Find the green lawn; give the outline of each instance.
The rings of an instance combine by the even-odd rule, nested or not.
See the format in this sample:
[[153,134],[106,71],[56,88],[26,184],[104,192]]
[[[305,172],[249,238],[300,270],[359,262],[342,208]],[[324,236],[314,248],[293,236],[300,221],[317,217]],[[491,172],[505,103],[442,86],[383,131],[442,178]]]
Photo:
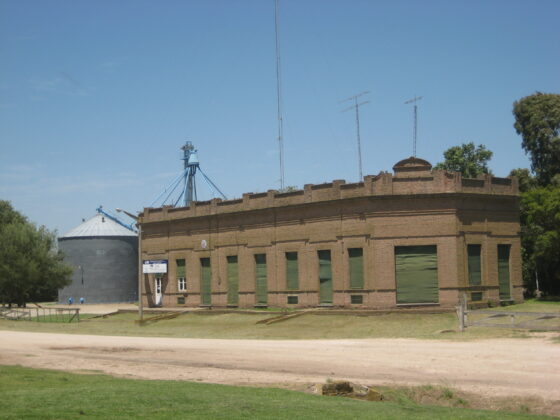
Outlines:
[[532,299],[527,299],[524,303],[506,306],[490,308],[493,310],[500,311],[500,310],[507,311],[532,312],[560,312],[560,300],[549,300],[551,301]]
[[0,366],[0,419],[136,419],[140,418],[153,419],[331,419],[394,419],[398,418],[427,419],[534,419],[547,417],[532,415],[431,406],[420,406],[410,401],[388,402],[365,402],[336,397],[325,397],[284,390],[228,386],[172,381],[153,381],[122,379],[101,375],[81,375],[45,370]]

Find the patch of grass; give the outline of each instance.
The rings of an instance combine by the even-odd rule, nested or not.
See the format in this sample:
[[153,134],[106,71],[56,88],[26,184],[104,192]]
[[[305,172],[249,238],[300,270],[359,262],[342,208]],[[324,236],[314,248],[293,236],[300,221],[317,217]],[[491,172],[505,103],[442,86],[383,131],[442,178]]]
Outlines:
[[447,388],[443,388],[441,393],[441,397],[449,400],[453,399],[454,395],[453,391],[451,389]]
[[560,296],[551,295],[549,296],[542,296],[541,298],[535,299],[542,302],[560,302]]
[[411,404],[434,405],[449,407],[461,407],[475,409],[489,409],[502,412],[506,411],[511,412],[557,415],[559,411],[559,407],[557,401],[546,401],[541,398],[530,396],[521,397],[517,396],[508,397],[498,396],[482,395],[466,392],[461,390],[453,389],[447,386],[429,385],[421,386],[404,386],[394,387],[380,386],[374,388],[384,395],[385,400],[399,403],[400,404]]
[[[491,308],[492,311],[518,313],[551,313],[560,314],[560,302],[556,301],[545,301],[534,299],[527,299],[524,303]],[[514,324],[525,323],[527,326],[531,326],[531,330],[519,331],[519,338],[531,337],[531,332],[545,331],[549,328],[552,329],[560,327],[560,318],[538,319],[533,315],[516,314],[513,320]],[[478,321],[483,320],[487,323],[493,323],[502,325],[507,328],[511,326],[512,320],[510,316],[506,316],[497,318],[487,319],[488,314],[477,314],[475,311],[469,315],[470,321]]]
[[348,419],[393,419],[397,418],[432,419],[535,419],[543,417],[526,414],[473,410],[464,408],[423,406],[410,402],[367,402],[341,398],[312,395],[286,390],[238,387],[173,381],[149,381],[114,378],[102,375],[80,375],[53,371],[1,366],[0,395],[0,411],[3,419],[74,419],[78,418],[129,419],[147,418],[152,419],[188,418],[199,419],[314,419],[325,418]]
[[531,312],[560,312],[560,300],[548,300],[530,299],[526,299],[523,303],[504,306],[500,306],[492,308],[492,310],[501,311]]
[[132,336],[148,336],[192,338],[259,339],[348,339],[371,338],[404,338],[462,340],[493,338],[519,338],[528,334],[523,331],[479,327],[467,329],[465,333],[451,332],[443,334],[439,331],[448,330],[456,331],[457,325],[456,314],[427,314],[423,315],[399,313],[369,316],[337,315],[318,315],[308,314],[270,325],[255,323],[275,315],[269,313],[255,314],[226,313],[214,314],[193,312],[170,319],[140,325],[134,322],[137,318],[136,314],[126,313],[100,318],[95,318],[76,323],[44,323],[0,320],[0,330],[10,330],[81,334]]

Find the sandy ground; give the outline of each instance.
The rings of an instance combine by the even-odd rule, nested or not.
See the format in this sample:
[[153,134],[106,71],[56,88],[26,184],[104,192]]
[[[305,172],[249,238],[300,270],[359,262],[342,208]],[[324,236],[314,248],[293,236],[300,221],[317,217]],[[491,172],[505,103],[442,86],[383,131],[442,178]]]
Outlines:
[[150,379],[171,379],[242,385],[272,385],[289,387],[294,385],[324,382],[328,379],[346,379],[368,385],[410,385],[435,384],[493,396],[536,396],[549,400],[560,400],[560,345],[552,343],[544,338],[491,340],[460,342],[405,339],[303,340],[241,340],[122,337],[0,331],[0,364],[75,371],[98,371],[117,376]]

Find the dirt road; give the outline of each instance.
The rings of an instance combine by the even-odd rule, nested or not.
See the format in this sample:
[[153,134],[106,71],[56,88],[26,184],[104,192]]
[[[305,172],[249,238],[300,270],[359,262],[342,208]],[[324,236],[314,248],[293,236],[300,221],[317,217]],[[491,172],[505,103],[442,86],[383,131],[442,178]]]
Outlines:
[[0,364],[77,371],[94,370],[118,376],[151,379],[168,379],[230,384],[298,384],[322,382],[328,379],[347,379],[364,384],[414,385],[428,383],[447,386],[480,394],[534,396],[552,400],[560,400],[560,345],[538,338],[455,342],[406,339],[315,340],[300,341],[191,339],[97,336],[0,331]]

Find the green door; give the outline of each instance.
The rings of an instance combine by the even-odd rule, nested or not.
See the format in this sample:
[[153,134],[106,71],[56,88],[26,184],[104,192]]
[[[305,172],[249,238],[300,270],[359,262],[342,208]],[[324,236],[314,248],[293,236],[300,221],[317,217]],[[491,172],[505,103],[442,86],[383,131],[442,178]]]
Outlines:
[[332,304],[333,302],[332,270],[331,267],[331,250],[318,250],[319,266],[319,281],[320,291],[319,289],[320,304]]
[[481,245],[477,244],[469,244],[467,248],[468,252],[468,264],[469,286],[476,286],[481,285]]
[[298,256],[297,252],[285,252],[286,262],[286,286],[288,290],[295,290],[299,289],[299,279],[298,260]]
[[238,305],[238,256],[227,256],[227,280],[228,288],[227,301],[228,305]]
[[422,303],[437,303],[439,299],[438,294],[437,261],[437,246],[433,245],[425,246],[399,246],[395,247],[395,266],[396,278],[397,300],[397,304]]
[[363,248],[348,248],[349,264],[350,288],[355,289],[363,289],[364,285],[363,258]]
[[509,260],[510,252],[510,245],[498,245],[498,270],[499,290],[500,300],[511,300],[510,285]]
[[255,254],[256,289],[256,305],[267,305],[267,275],[266,254]]
[[201,289],[202,305],[211,305],[211,271],[210,258],[200,258],[201,266]]

